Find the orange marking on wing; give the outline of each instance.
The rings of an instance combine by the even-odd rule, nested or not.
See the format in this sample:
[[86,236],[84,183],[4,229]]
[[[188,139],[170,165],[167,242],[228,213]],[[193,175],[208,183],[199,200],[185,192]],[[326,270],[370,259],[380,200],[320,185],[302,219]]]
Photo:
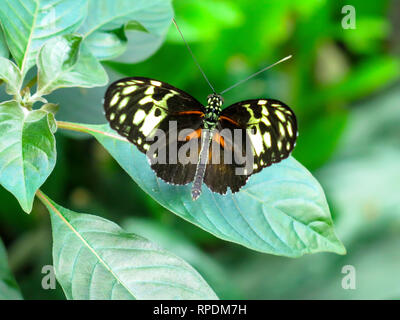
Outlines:
[[225,146],[225,141],[223,137],[217,132],[216,132],[213,137],[214,142],[215,141],[223,147]]
[[204,113],[200,111],[183,111],[181,112],[177,112],[177,115],[184,115],[195,114],[199,115],[204,116]]
[[232,119],[228,117],[224,116],[220,116],[219,119],[219,120],[223,119],[221,120],[225,120],[237,126],[239,126],[239,123],[238,123]]
[[198,129],[194,131],[185,137],[185,140],[188,141],[195,138],[199,138],[201,135],[201,129]]

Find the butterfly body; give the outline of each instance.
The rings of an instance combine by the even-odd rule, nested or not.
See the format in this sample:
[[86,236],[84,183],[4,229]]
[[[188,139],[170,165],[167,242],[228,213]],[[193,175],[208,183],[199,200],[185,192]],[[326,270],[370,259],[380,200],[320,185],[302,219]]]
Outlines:
[[[217,94],[212,94],[207,97],[207,105],[203,105],[189,94],[162,81],[140,77],[120,79],[109,86],[105,96],[104,106],[106,117],[111,127],[138,147],[140,151],[146,154],[150,161],[151,167],[158,177],[169,183],[183,185],[192,182],[192,197],[195,201],[200,195],[203,182],[214,192],[225,194],[229,188],[236,193],[246,182],[251,175],[289,156],[295,145],[297,134],[297,125],[295,116],[292,110],[281,101],[270,99],[255,99],[238,102],[222,110],[223,98]],[[154,145],[152,141],[157,141],[159,147],[155,153],[149,154]],[[161,159],[161,153],[167,161],[153,161],[153,158]],[[184,156],[190,155],[191,161],[186,161]],[[164,137],[160,139],[159,132],[164,133]]]

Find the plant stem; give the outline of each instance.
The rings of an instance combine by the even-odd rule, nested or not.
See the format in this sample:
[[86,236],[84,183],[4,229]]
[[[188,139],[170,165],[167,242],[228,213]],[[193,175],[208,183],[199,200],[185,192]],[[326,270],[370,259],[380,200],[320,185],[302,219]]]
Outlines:
[[76,123],[61,121],[57,121],[57,126],[59,129],[63,129],[73,131],[85,133],[87,134],[94,135],[95,133],[104,135],[105,136],[112,137],[113,139],[117,139],[125,142],[129,141],[127,139],[122,137],[122,136],[111,134],[113,133],[106,132],[100,129],[92,128],[84,126],[86,125]]
[[37,76],[36,76],[32,78],[27,84],[25,88],[29,88],[30,89],[36,84],[37,80]]
[[87,129],[84,127],[78,124],[69,122],[61,121],[57,121],[57,126],[58,128],[73,131],[87,133]]

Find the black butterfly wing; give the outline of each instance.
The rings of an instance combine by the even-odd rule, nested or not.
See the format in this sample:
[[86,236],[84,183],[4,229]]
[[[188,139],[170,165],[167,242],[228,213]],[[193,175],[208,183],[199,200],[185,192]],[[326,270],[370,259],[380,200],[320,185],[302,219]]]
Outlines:
[[[147,154],[152,143],[157,140],[157,130],[163,130],[166,138],[161,148],[168,158],[173,152],[171,147],[178,150],[186,141],[177,141],[177,147],[169,143],[175,140],[169,138],[184,129],[198,130],[201,126],[204,113],[204,106],[192,96],[181,90],[161,81],[142,77],[132,77],[119,80],[111,84],[105,95],[104,103],[105,115],[111,127],[124,137],[137,146],[140,151]],[[178,184],[185,184],[193,180],[196,168],[196,164],[167,163],[169,164],[155,164],[151,165],[157,176],[169,183]],[[170,123],[174,123],[177,125],[171,129]]]
[[[204,181],[213,191],[221,193],[226,193],[228,186],[234,192],[238,191],[246,182],[249,176],[260,171],[264,168],[280,161],[288,157],[295,146],[297,137],[297,122],[294,112],[285,104],[277,100],[269,99],[256,99],[243,101],[232,105],[223,110],[220,116],[218,124],[218,129],[231,131],[232,137],[236,128],[243,132],[242,139],[234,139],[234,143],[229,144],[226,140],[219,144],[221,152],[226,148],[226,144],[232,150],[232,154],[242,155],[246,160],[246,166],[233,159],[231,165],[222,164],[208,165]],[[251,153],[246,151],[246,145],[251,146]],[[219,173],[219,177],[215,176]]]
[[240,130],[240,134],[235,136],[235,129],[240,129],[230,122],[225,122],[220,120],[217,126],[217,130],[214,134],[209,149],[209,158],[204,179],[205,184],[214,192],[225,194],[230,186],[231,192],[237,192],[246,182],[249,176],[246,170],[246,159],[247,155],[245,150],[246,140],[249,145],[249,139],[244,130]]

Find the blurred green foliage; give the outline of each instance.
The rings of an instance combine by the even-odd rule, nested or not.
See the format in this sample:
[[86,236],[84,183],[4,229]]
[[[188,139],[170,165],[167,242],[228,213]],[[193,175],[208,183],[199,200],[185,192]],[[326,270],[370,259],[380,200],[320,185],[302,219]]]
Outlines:
[[[210,284],[221,298],[315,298],[378,298],[400,299],[400,196],[400,111],[400,35],[397,22],[400,18],[400,3],[396,1],[273,0],[269,1],[227,0],[175,0],[174,4],[177,21],[211,82],[220,91],[270,63],[292,53],[293,58],[233,90],[224,97],[226,106],[238,100],[266,97],[282,100],[292,107],[298,116],[300,134],[294,156],[317,175],[326,191],[338,233],[348,250],[347,256],[319,254],[294,260],[260,254],[218,239],[168,212],[137,187],[100,145],[92,140],[76,140],[57,134],[58,164],[42,190],[53,199],[69,208],[98,214],[127,226],[131,230],[165,246],[194,266]],[[31,215],[23,214],[16,201],[5,189],[0,189],[0,233],[8,248],[10,264],[25,298],[61,298],[60,291],[44,291],[40,289],[40,266],[51,263],[50,241],[48,215],[40,204],[36,204]],[[103,62],[106,67],[127,76],[144,76],[163,80],[187,91],[203,102],[210,90],[196,67],[175,29],[171,26],[166,41],[158,52],[144,62],[134,64]],[[101,100],[104,90],[87,89],[97,93],[75,103],[80,106],[88,106],[84,122],[89,118],[101,120]],[[341,288],[342,268],[346,264],[354,265],[358,273],[356,290],[345,290]],[[342,29],[343,5],[353,5],[356,9],[356,29]],[[76,113],[75,105],[68,103],[63,114]]]

